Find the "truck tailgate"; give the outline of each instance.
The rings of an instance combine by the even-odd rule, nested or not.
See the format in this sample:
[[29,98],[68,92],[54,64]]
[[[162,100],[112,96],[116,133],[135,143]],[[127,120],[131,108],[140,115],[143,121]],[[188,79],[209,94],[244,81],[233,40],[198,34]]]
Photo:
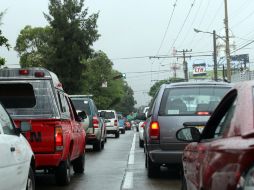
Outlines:
[[29,142],[31,146],[34,153],[51,153],[55,152],[55,126],[59,126],[60,125],[60,121],[55,119],[23,119],[25,120],[19,119],[15,119],[14,117],[14,121],[17,127],[19,127],[21,122],[21,121],[25,121],[31,124],[31,128],[32,130],[24,134],[24,135]]

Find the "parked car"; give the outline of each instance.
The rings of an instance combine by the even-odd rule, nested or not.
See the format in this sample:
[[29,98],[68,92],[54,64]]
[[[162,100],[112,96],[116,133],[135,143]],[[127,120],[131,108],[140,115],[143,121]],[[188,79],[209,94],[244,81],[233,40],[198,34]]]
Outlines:
[[154,97],[149,111],[147,121],[144,132],[144,142],[146,157],[146,165],[149,177],[154,177],[160,172],[160,166],[165,166],[175,168],[177,169],[181,167],[181,158],[183,150],[186,145],[186,143],[178,141],[175,135],[177,130],[181,128],[186,121],[207,121],[216,106],[222,98],[231,87],[231,84],[220,82],[184,82],[180,83],[163,84]]
[[114,134],[115,136],[115,138],[119,138],[120,134],[119,125],[117,114],[115,110],[99,110],[100,115],[104,118],[104,120],[106,127],[107,134]]
[[138,116],[137,117],[138,121],[139,119],[138,129],[139,127],[138,133],[139,131],[139,147],[143,148],[144,146],[144,137],[143,139],[144,134],[143,136],[145,126],[146,124],[146,115],[147,114],[143,113],[141,114]]
[[62,86],[55,74],[43,68],[31,68],[27,69],[11,68],[0,69],[0,100],[14,120],[17,127],[22,127],[22,122],[27,122],[31,127],[31,131],[24,134],[30,144],[35,155],[35,170],[43,170],[47,172],[52,172],[55,174],[56,184],[63,185],[69,184],[71,175],[70,171],[71,163],[75,173],[84,173],[85,158],[85,132],[81,125],[80,120],[72,103],[67,94],[63,91]]
[[125,120],[122,114],[117,114],[118,117],[119,129],[121,132],[121,134],[125,134]]
[[34,176],[35,162],[35,158],[31,148],[29,144],[25,138],[20,132],[26,132],[31,130],[30,124],[26,122],[22,122],[20,128],[17,128],[8,114],[0,103],[0,150],[1,154],[0,159],[0,178],[1,190],[27,190],[25,189],[34,190],[35,188],[35,180]]
[[184,129],[180,129],[176,135],[179,140],[186,142],[191,142],[184,150],[182,158],[184,175],[183,174],[182,190],[191,189],[195,190],[199,189],[220,190],[243,190],[254,189],[254,167],[253,163],[254,159],[254,107],[254,81],[248,81],[236,84],[227,94],[222,100],[211,116],[202,132],[202,133],[195,127],[193,123],[188,123]]
[[89,125],[84,125],[87,137],[86,140],[86,144],[91,145],[93,145],[93,150],[97,151],[101,151],[104,147],[104,143],[106,142],[106,130],[103,121],[100,117],[98,110],[94,101],[91,96],[87,95],[69,95],[72,100],[75,108],[78,110],[85,112],[89,119]]

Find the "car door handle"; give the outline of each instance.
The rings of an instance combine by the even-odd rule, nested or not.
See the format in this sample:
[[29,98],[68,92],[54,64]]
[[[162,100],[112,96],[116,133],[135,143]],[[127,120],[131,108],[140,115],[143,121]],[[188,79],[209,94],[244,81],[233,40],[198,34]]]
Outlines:
[[10,150],[12,152],[16,151],[15,150],[15,147],[11,147]]

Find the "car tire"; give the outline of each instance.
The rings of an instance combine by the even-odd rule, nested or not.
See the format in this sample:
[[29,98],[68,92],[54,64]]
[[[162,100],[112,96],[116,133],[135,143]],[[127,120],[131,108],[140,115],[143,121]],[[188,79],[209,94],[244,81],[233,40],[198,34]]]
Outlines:
[[182,175],[181,188],[181,190],[187,190],[187,186],[186,179],[183,173]]
[[144,147],[144,141],[140,139],[139,140],[139,147],[142,148]]
[[120,132],[118,130],[115,134],[115,138],[119,138],[120,134]]
[[71,166],[69,157],[68,156],[67,160],[61,162],[59,166],[57,168],[55,173],[55,177],[57,185],[63,186],[64,185],[68,185],[70,183],[71,173]]
[[149,178],[152,178],[157,177],[160,171],[160,166],[157,164],[153,163],[148,154],[146,157],[147,159],[146,165],[147,163],[147,173]]
[[31,166],[30,165],[29,172],[27,180],[26,190],[35,190],[35,181],[34,172]]
[[104,141],[105,140],[101,141],[101,149],[104,149]]
[[74,172],[80,174],[84,173],[85,167],[85,153],[84,153],[81,155],[73,161],[73,168]]
[[94,143],[93,146],[93,150],[96,151],[101,151],[102,147],[101,148],[101,143],[102,142],[98,141]]
[[123,134],[125,134],[125,129],[124,129],[120,132]]

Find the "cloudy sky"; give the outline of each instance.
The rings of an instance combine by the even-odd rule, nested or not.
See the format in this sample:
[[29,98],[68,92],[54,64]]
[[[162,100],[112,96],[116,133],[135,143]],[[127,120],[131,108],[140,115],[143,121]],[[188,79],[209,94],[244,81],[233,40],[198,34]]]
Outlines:
[[[150,98],[147,93],[155,81],[163,79],[173,75],[172,65],[176,64],[177,68],[176,75],[182,77],[182,58],[173,57],[174,53],[173,49],[180,51],[184,49],[192,50],[191,57],[187,59],[190,69],[192,63],[199,63],[204,62],[208,64],[212,64],[212,58],[213,42],[212,35],[205,33],[194,33],[194,28],[208,32],[216,31],[218,35],[225,36],[224,26],[223,22],[224,18],[224,0],[115,0],[86,0],[85,5],[89,10],[89,14],[99,12],[98,29],[101,36],[99,40],[94,44],[94,49],[105,51],[114,64],[114,68],[126,74],[129,85],[133,88],[138,105],[145,105],[149,102]],[[48,25],[42,13],[48,13],[48,0],[0,0],[0,12],[6,9],[6,13],[3,18],[1,28],[4,34],[9,40],[12,47],[15,47],[15,42],[20,31],[27,25],[35,27]],[[229,0],[228,5],[231,49],[232,54],[250,53],[250,62],[253,62],[253,44],[243,47],[254,39],[254,0]],[[17,66],[19,62],[16,52],[12,49],[9,52],[2,47],[0,49],[0,55],[6,58],[8,65]],[[166,56],[171,57],[166,59],[160,58],[161,59],[148,58],[152,56]],[[218,39],[217,43],[223,46],[223,41]],[[219,57],[223,57],[223,49],[219,53]]]

